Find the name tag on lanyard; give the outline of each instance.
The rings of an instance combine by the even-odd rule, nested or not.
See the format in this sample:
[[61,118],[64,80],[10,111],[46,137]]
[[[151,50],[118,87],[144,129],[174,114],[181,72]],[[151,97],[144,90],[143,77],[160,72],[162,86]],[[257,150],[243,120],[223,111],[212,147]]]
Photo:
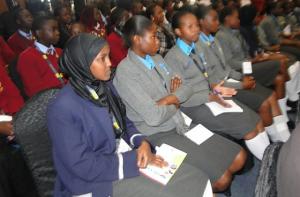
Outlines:
[[197,68],[198,68],[206,79],[207,81],[208,77],[208,75],[205,65],[206,67],[207,63],[206,61],[203,53],[200,53],[199,56],[200,62],[201,60],[202,65],[198,63],[196,59],[195,60],[195,56],[197,56],[195,53],[193,57],[193,55],[190,55],[190,56],[192,59]]
[[[63,87],[65,84],[65,83],[63,79],[63,77],[64,77],[62,73],[58,72],[57,70],[49,59],[47,55],[46,54],[42,54],[42,58],[46,61],[49,67],[53,73],[55,77],[59,80]],[[56,53],[56,58],[58,58],[58,56]],[[38,50],[42,53],[39,49]]]

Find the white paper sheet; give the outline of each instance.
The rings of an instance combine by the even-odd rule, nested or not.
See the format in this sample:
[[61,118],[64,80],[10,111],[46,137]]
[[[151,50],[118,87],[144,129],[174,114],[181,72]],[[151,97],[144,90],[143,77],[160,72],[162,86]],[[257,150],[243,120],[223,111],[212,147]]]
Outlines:
[[252,74],[252,63],[250,61],[246,61],[242,63],[242,68],[243,74]]
[[239,83],[240,81],[230,78],[226,80],[227,82],[232,83]]
[[0,122],[2,122],[7,121],[5,122],[9,121],[12,121],[12,116],[6,115],[0,115]]
[[198,124],[198,125],[186,133],[185,132],[185,136],[198,145],[202,144],[204,142],[212,136],[213,136],[214,133],[213,133],[202,125],[200,124]]
[[216,116],[217,116],[224,113],[239,113],[243,112],[243,109],[239,106],[232,100],[224,100],[232,106],[229,108],[224,107],[221,105],[215,102],[204,103],[206,104],[204,105],[207,105],[215,117]]
[[186,125],[189,126],[191,125],[192,121],[192,119],[182,112],[181,113],[184,119]]

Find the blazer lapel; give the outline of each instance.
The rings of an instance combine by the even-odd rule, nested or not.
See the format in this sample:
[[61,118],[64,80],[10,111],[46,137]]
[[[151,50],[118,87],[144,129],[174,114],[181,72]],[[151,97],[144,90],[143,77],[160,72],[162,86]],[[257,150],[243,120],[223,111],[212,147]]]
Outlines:
[[192,65],[190,64],[194,64],[192,58],[191,58],[182,52],[180,48],[176,45],[175,50],[174,48],[174,53],[176,54],[173,54],[177,57],[179,57],[178,59],[182,60],[183,61],[177,63],[182,64],[183,64],[182,66],[186,67]]
[[154,56],[153,59],[155,63],[155,67],[158,72],[159,73],[161,77],[163,77],[164,80],[166,84],[165,84],[167,88],[167,92],[169,93],[171,81],[171,77],[173,74],[173,73],[166,63],[164,62],[163,58],[158,58],[158,56]]
[[214,65],[214,63],[212,64],[210,60],[211,59],[210,57],[212,53],[210,46],[209,46],[205,43],[200,40],[202,39],[199,39],[196,45],[197,52],[200,53],[204,53],[204,56],[207,62],[208,62],[212,65],[209,66]]
[[221,60],[223,65],[226,65],[225,56],[223,52],[223,49],[222,49],[220,44],[219,44],[218,40],[215,39],[215,43],[214,44],[217,50],[216,51],[218,54],[220,58],[220,60]]

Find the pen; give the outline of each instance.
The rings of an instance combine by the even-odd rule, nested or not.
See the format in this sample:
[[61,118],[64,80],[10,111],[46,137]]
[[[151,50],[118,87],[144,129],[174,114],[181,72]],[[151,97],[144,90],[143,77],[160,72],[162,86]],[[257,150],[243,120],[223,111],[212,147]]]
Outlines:
[[221,100],[221,101],[226,102],[222,96],[222,93],[220,91],[214,90],[213,89],[213,94],[217,95]]

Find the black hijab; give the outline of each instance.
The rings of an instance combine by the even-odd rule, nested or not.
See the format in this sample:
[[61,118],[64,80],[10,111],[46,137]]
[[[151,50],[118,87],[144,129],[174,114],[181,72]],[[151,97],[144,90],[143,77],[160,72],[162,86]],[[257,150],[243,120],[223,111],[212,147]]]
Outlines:
[[[125,108],[120,98],[113,94],[107,82],[95,79],[90,70],[90,67],[93,61],[98,54],[104,47],[107,43],[104,39],[90,34],[81,34],[74,37],[68,41],[65,47],[62,55],[59,60],[59,66],[62,72],[68,76],[70,84],[78,95],[89,100],[98,106],[103,107],[107,107],[114,120],[119,124],[113,127],[117,138],[119,138],[126,129],[126,121],[125,119],[126,115]],[[92,92],[97,94],[96,96],[92,94]]]

